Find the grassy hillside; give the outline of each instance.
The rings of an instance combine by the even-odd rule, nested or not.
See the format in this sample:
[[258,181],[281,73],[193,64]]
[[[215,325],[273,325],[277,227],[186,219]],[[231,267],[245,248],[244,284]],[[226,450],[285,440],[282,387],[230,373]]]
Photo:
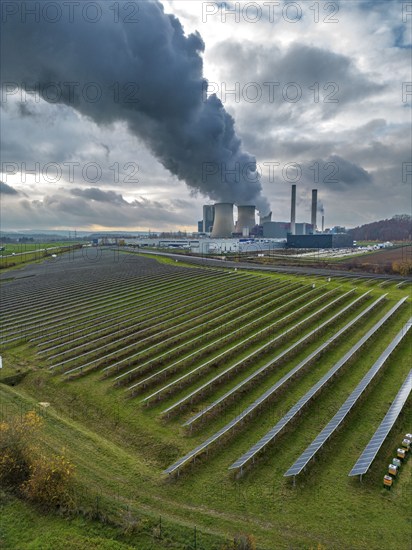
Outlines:
[[[89,265],[72,263],[64,268],[65,277],[49,271],[43,287],[40,269],[37,292],[58,290],[72,292],[73,299],[41,317],[42,307],[37,310],[29,336],[39,335],[37,342],[29,342],[23,337],[4,345],[0,392],[2,418],[36,407],[45,418],[44,447],[57,451],[64,447],[76,468],[76,497],[86,517],[70,520],[41,516],[31,507],[13,499],[5,500],[1,537],[8,548],[51,548],[60,529],[70,548],[221,548],[224,541],[241,532],[254,534],[259,549],[308,548],[394,549],[410,543],[409,511],[411,504],[411,459],[403,468],[391,491],[382,488],[382,477],[404,433],[411,430],[410,400],[362,483],[347,475],[388,409],[411,365],[411,339],[409,334],[390,357],[376,380],[339,430],[294,485],[282,475],[330,419],[410,316],[410,302],[405,303],[305,410],[241,478],[234,477],[227,468],[274,425],[300,397],[348,351],[407,291],[388,283],[336,280],[269,274],[225,274],[221,270],[193,269],[127,255],[127,263]],[[163,474],[165,468],[217,431],[305,357],[384,293],[388,296],[332,346],[230,436],[171,479]],[[303,345],[210,416],[191,434],[182,429],[181,424],[250,374],[366,291],[371,293]],[[125,385],[114,384],[115,372],[102,377],[102,369],[126,352],[126,346],[139,355],[137,367],[149,358],[153,366],[131,384],[173,363],[174,348],[197,337],[195,349],[176,351],[176,356],[197,352],[175,372],[168,372],[133,397]],[[97,367],[71,380],[63,373],[70,367],[81,366],[80,350],[70,354],[70,346],[39,354],[59,322],[63,323],[55,347],[76,325],[85,332],[75,336],[82,353],[95,346],[87,361],[96,360]],[[161,411],[267,343],[269,348],[170,418],[162,418]],[[101,297],[118,336],[97,341],[97,322],[86,324]],[[226,359],[182,384],[176,379],[222,352]],[[147,408],[140,400],[170,382],[171,391]],[[4,283],[6,302],[29,289],[20,282]],[[191,320],[200,312],[205,320],[213,302],[222,320],[196,329],[203,319]],[[73,362],[51,370],[56,351]],[[128,336],[128,326],[138,318],[143,336]],[[164,336],[159,340],[149,327],[158,317]],[[78,303],[71,287],[81,281],[85,294]],[[121,318],[134,299],[143,305]],[[280,338],[296,322],[302,322],[300,330]],[[155,294],[172,298],[170,307],[155,299]],[[254,304],[238,305],[255,290]],[[236,305],[244,316],[240,322],[230,312]],[[206,357],[198,350],[213,341]],[[175,336],[169,336],[178,322],[183,324]],[[230,308],[223,304],[233,295],[236,299]],[[93,293],[85,291],[88,281],[96,287]],[[133,299],[134,281],[139,281],[139,291]],[[12,521],[18,510],[20,530]],[[306,322],[322,306],[325,311]],[[113,350],[113,360],[101,359]],[[336,305],[327,306],[337,297],[343,297]],[[45,410],[39,406],[40,402],[51,403]],[[68,311],[64,321],[59,320],[62,311]],[[279,337],[279,343],[272,347],[270,341]],[[237,337],[232,341],[229,334],[237,330]],[[114,286],[107,285],[109,272]],[[70,321],[70,306],[76,314]],[[250,336],[248,346],[239,346]],[[121,288],[131,288],[123,296]],[[122,367],[122,373],[135,363]],[[82,322],[82,307],[87,314]],[[155,282],[162,272],[165,278]],[[106,527],[95,521],[104,520]]]

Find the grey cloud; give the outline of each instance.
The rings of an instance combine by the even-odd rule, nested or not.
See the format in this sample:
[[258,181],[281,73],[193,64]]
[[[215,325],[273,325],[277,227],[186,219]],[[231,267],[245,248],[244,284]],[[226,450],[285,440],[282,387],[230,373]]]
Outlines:
[[[9,202],[3,216],[2,227],[9,229],[24,227],[26,219],[30,219],[30,225],[34,228],[49,226],[57,228],[64,228],[72,226],[82,227],[103,226],[115,228],[144,229],[151,226],[157,229],[167,229],[171,226],[191,225],[194,221],[179,201],[162,201],[150,200],[144,197],[137,197],[133,202],[105,200],[109,198],[94,193],[95,189],[85,189],[86,193],[78,195],[60,189],[59,194],[46,195],[40,200],[30,200],[25,198],[17,201]],[[104,200],[90,200],[94,196],[98,196]]]
[[18,191],[11,186],[1,181],[0,182],[0,192],[1,194],[10,195],[17,195],[19,194]]
[[372,175],[362,167],[337,155],[332,155],[325,159],[315,159],[306,164],[304,170],[304,178],[313,184],[315,178],[313,168],[316,163],[319,167],[319,183],[323,184],[328,187],[338,191],[345,191],[355,187],[369,186],[373,181]]
[[95,188],[89,188],[83,189],[75,188],[70,190],[70,194],[77,196],[87,199],[100,202],[107,202],[115,204],[127,204],[122,195],[113,191],[102,191],[101,189],[93,187]]
[[18,111],[20,116],[23,117],[34,117],[37,115],[36,114],[32,109],[31,111],[29,104],[27,103],[22,102],[18,103]]
[[[240,42],[232,40],[217,44],[213,48],[212,54],[218,59],[225,82],[216,83],[220,88],[218,93],[223,100],[233,105],[234,95],[229,94],[225,97],[223,90],[224,83],[232,91],[239,82],[241,91],[238,95],[238,102],[245,108],[253,109],[254,116],[250,117],[251,131],[260,132],[269,131],[273,125],[283,125],[288,122],[302,122],[302,117],[309,117],[308,107],[321,119],[328,119],[339,114],[346,105],[362,102],[385,91],[386,86],[380,82],[376,82],[372,75],[361,72],[356,66],[352,59],[344,55],[310,45],[294,42],[285,50],[273,44],[269,47],[250,42]],[[256,83],[262,95],[258,102],[249,101],[246,87],[251,83]],[[214,90],[211,83],[209,90]],[[259,109],[264,111],[256,114]]]
[[[16,17],[3,24],[2,34],[3,48],[2,77],[5,82],[28,82],[44,88],[50,83],[77,82],[81,84],[72,97],[69,88],[64,88],[60,102],[73,106],[81,113],[103,126],[119,120],[126,121],[130,130],[141,138],[164,166],[192,189],[217,200],[229,200],[255,203],[263,210],[270,208],[262,193],[260,180],[253,182],[250,173],[254,171],[255,158],[244,150],[235,130],[234,121],[214,95],[205,100],[203,92],[205,83],[202,73],[202,57],[204,44],[198,32],[186,37],[178,18],[164,13],[163,6],[156,0],[139,3],[139,22],[135,24],[113,23],[113,12],[102,2],[103,19],[94,25],[80,18],[72,24],[63,18],[57,23],[22,21]],[[86,99],[78,90],[87,82],[95,82],[102,93],[100,100],[94,103]],[[237,164],[248,169],[239,181],[230,175],[222,179],[222,167],[232,170]],[[204,162],[211,163],[219,169],[205,179]],[[113,84],[118,86],[120,98],[113,97]]]
[[109,159],[110,151],[110,150],[109,146],[103,143],[100,143],[101,147],[105,150],[105,155],[106,159]]

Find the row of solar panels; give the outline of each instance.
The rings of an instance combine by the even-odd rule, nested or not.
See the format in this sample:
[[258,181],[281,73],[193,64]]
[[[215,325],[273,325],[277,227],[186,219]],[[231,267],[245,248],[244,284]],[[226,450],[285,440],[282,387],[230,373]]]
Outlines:
[[[60,294],[61,301],[58,296],[52,301],[50,296],[46,302],[44,296],[37,305],[35,300],[36,296],[35,288],[33,289],[31,299],[28,306],[23,307],[22,314],[19,316],[16,311],[9,314],[11,321],[8,321],[7,314],[3,315],[7,325],[7,330],[11,329],[22,322],[27,321],[31,324],[38,323],[40,319],[48,319],[53,311],[57,311],[61,315],[63,305],[65,313],[70,310],[81,305],[85,307],[89,303],[97,304],[108,299],[107,295],[101,298],[97,290],[96,285],[91,282],[85,285],[82,290],[77,290],[68,292],[62,287]],[[106,282],[103,290],[107,290],[107,284],[112,284],[113,291],[110,295],[116,296],[129,293],[136,288],[136,279],[131,278],[126,284],[119,285],[119,281],[113,278]],[[170,279],[170,275],[162,275],[158,277],[153,274],[152,281],[157,282],[161,279],[165,279],[165,285]],[[176,281],[182,279],[182,276],[177,276]]]
[[[277,326],[281,326],[290,319],[298,315],[313,304],[321,301],[333,291],[329,291],[304,304],[286,315],[277,319],[273,322],[257,332],[253,332],[249,337],[236,342],[236,344],[227,349],[186,373],[145,398],[142,401],[146,403],[157,398],[162,394],[169,391],[174,386],[180,385],[183,380],[191,379],[195,373],[199,373],[209,366],[225,356],[229,357],[236,348],[242,347],[248,342],[255,343],[259,337],[267,337]],[[238,367],[240,363],[246,361],[269,347],[279,338],[284,338],[285,331],[280,336],[271,340],[250,353],[239,362],[236,363],[227,370],[216,376],[219,377],[226,375],[229,372],[233,372]],[[288,302],[279,309],[284,309],[286,305],[289,307],[295,303],[300,301],[313,291],[311,289]],[[247,325],[242,325],[232,333],[233,336],[243,331]],[[270,312],[271,316],[276,315],[276,309]],[[186,396],[184,400],[190,400],[192,396]],[[179,402],[176,407],[180,406],[183,402]],[[203,387],[195,391],[203,391]],[[214,377],[213,382],[218,378]],[[133,389],[135,385],[128,389]]]
[[[141,355],[146,355],[150,349],[157,349],[157,343],[150,348],[145,348],[135,352],[134,353],[133,348],[141,344],[141,340],[122,347],[122,355],[127,349],[130,352],[124,357],[118,359],[118,351],[114,351],[87,362],[75,368],[69,370],[64,374],[69,374],[88,367],[98,362],[110,360],[112,358],[116,360],[101,371],[107,373],[110,371],[119,370],[123,366],[127,367],[129,364],[137,361]],[[134,373],[146,370],[154,360],[158,360],[165,356],[170,355],[171,349],[162,354],[154,356],[145,362],[138,365],[117,376],[114,380],[117,381],[130,376]],[[250,297],[258,295],[255,301],[261,301],[262,295],[262,288],[259,288],[253,295],[249,294]],[[181,316],[188,316],[187,304],[183,306],[184,311]],[[225,299],[225,304],[216,309],[227,308],[228,303]],[[204,323],[209,326],[213,321],[213,317]],[[196,327],[191,327],[185,332],[192,332]],[[171,339],[171,341],[177,340],[175,334]],[[184,322],[193,322],[193,317]],[[241,309],[245,307],[244,303],[237,309]],[[277,295],[277,287],[273,289]],[[224,312],[223,316],[227,316],[228,312]],[[211,315],[210,309],[206,315]],[[174,324],[172,329],[176,329],[176,324]],[[174,318],[175,322],[178,318],[177,316]],[[208,296],[206,300],[211,300]],[[246,293],[246,299],[249,297]],[[184,335],[184,332],[178,336]],[[235,297],[233,301],[237,301]],[[166,333],[169,331],[166,328]]]
[[[160,306],[163,314],[156,316],[155,320],[161,318],[165,321],[176,317],[176,301],[181,297],[186,298],[188,289],[187,285],[180,285],[177,283],[169,286],[166,284],[152,289],[148,293],[144,287],[139,292],[138,300],[134,296],[111,308],[111,312],[118,309],[122,314],[115,319],[127,318],[125,319],[135,318],[133,314],[137,310],[140,316],[144,319],[148,320],[147,313],[153,310],[158,310]],[[108,328],[94,330],[100,326],[107,323],[107,315],[96,317],[90,332],[83,333],[83,328],[72,332],[69,336],[81,333],[78,337],[70,339],[70,343],[78,341],[83,339],[85,335],[89,337],[97,335]],[[60,336],[56,338],[54,332],[55,337],[45,342],[38,342],[39,338],[35,338],[31,340],[41,346],[53,345],[47,348],[43,347],[42,351],[48,351],[67,346],[67,340]],[[251,282],[240,277],[240,281],[235,286],[243,284],[247,289]],[[204,290],[197,285],[193,289],[194,293]],[[141,308],[146,304],[150,299],[150,306]],[[175,292],[176,288],[181,290],[181,294]],[[113,324],[113,315],[109,319]],[[186,304],[181,308],[187,310]],[[49,331],[49,337],[53,335]]]
[[[232,309],[230,314],[235,314],[236,324],[244,318],[249,318],[258,314],[261,309],[266,309],[268,304],[274,305],[288,296],[296,294],[304,288],[294,285],[287,284],[280,287],[280,293],[276,292],[275,296],[272,300],[247,311],[243,314],[239,315],[237,313],[244,305]],[[200,352],[202,352],[211,346],[214,350],[219,341],[210,342],[189,355],[185,355],[178,360],[170,364],[166,367],[135,384],[128,389],[133,390],[140,386],[144,387],[158,377],[164,376],[168,372],[174,371],[179,365]],[[202,333],[197,339],[205,340],[210,337],[213,332],[219,331],[223,334],[225,327],[232,328],[234,323],[233,319],[219,326],[219,321],[224,316],[215,316],[213,319],[213,328],[208,331]],[[122,379],[139,370],[145,365],[143,364],[130,370],[115,378],[116,381]],[[257,293],[259,298],[253,299],[255,293],[249,294],[250,300],[249,305],[261,301],[262,295],[260,289]],[[187,349],[187,346],[193,342],[189,340],[172,349],[173,353],[177,349]],[[242,329],[257,322],[256,318],[249,323],[243,324]],[[289,302],[281,304],[280,308],[286,307]],[[170,356],[170,349],[163,355]],[[261,319],[273,312],[260,317]],[[205,325],[211,325],[210,320]],[[226,334],[222,339],[227,338]],[[147,364],[151,363],[150,359]]]
[[298,475],[313,458],[331,436],[335,432],[369,385],[372,380],[376,376],[391,354],[402,340],[412,326],[412,316],[409,320],[395,337],[389,345],[379,357],[346,400],[330,421],[285,474],[286,477]]
[[412,390],[412,370],[411,368],[398,393],[381,423],[350,472],[349,476],[363,475],[368,471],[378,452],[393,426]]
[[[150,331],[153,331],[157,326],[159,327],[169,320],[173,320],[173,329],[175,329],[178,323],[179,317],[187,317],[188,313],[186,303],[179,307],[175,307],[181,298],[185,300],[190,296],[197,297],[202,290],[197,284],[189,295],[187,287],[182,288],[180,292],[174,292],[172,287],[169,292],[166,286],[165,292],[166,296],[158,296],[155,301],[142,300],[143,305],[149,303],[151,304],[144,307],[137,308],[136,299],[134,299],[133,309],[137,310],[138,316],[129,315],[129,319],[132,318],[134,322],[134,326],[139,327],[143,320],[147,320],[149,315],[154,313],[156,315],[151,317]],[[54,368],[66,365],[75,360],[79,360],[83,357],[96,352],[107,349],[107,345],[111,345],[115,342],[95,348],[80,355],[78,353],[73,357],[54,364],[49,368]],[[226,297],[228,290],[228,284],[221,285],[216,285],[217,296]],[[246,292],[250,282],[242,282],[240,284],[239,290]],[[116,339],[116,343],[132,337],[128,335],[124,337]],[[207,298],[205,297],[202,303],[204,309],[207,305]],[[132,347],[137,343],[134,341],[128,347]],[[239,288],[234,284],[234,292]],[[127,346],[123,346],[121,350],[128,349]],[[96,340],[89,340],[89,345]],[[224,289],[219,293],[220,286]],[[140,345],[141,340],[137,341]],[[86,365],[83,363],[80,367]],[[187,318],[184,323],[188,322]],[[111,356],[107,354],[105,357]],[[202,307],[199,303],[199,308]]]
[[[153,300],[148,307],[142,308],[142,305],[152,298],[148,292],[144,296],[140,296],[138,301],[134,296],[129,307],[122,307],[122,315],[116,317],[117,326],[122,325],[128,328],[136,325],[136,319],[145,318],[145,312],[153,309],[157,304],[157,307],[162,306],[162,317],[166,316],[164,310],[168,311],[164,306],[166,302],[165,297],[170,297],[170,292],[174,290],[173,287],[167,288],[161,292],[155,293],[156,300]],[[96,330],[94,326],[92,330],[87,335],[87,341],[75,347],[61,351],[59,349],[67,347],[67,342],[56,344],[48,348],[44,348],[38,353],[46,353],[49,360],[69,353],[71,354],[80,348],[88,344],[96,342],[106,337],[105,333],[108,331],[108,327]],[[234,285],[236,291],[246,289],[250,286],[250,281],[241,278],[237,285]],[[227,280],[225,286],[221,283],[216,283],[217,293],[217,297],[227,295]],[[72,345],[77,341],[86,339],[82,336],[70,342]],[[186,286],[182,291],[182,299],[188,290]],[[174,300],[167,301],[175,305],[176,297],[173,292]],[[187,314],[187,306],[183,304],[182,309],[186,309]],[[199,292],[198,286],[192,290]],[[160,316],[157,316],[152,320],[156,321]],[[174,312],[178,311],[182,308],[176,308]],[[140,314],[135,316],[133,312]],[[48,355],[51,351],[54,355]],[[177,318],[175,313],[173,319]],[[112,321],[111,325],[113,325],[113,318]],[[130,301],[124,303],[124,305]]]
[[[144,290],[136,286],[136,281],[131,280],[129,289],[119,285],[118,281],[110,295],[101,297],[92,286],[85,295],[86,297],[75,294],[67,297],[66,301],[49,307],[43,305],[40,309],[41,313],[35,315],[31,312],[26,313],[24,317],[18,319],[14,316],[12,322],[5,320],[2,330],[2,336],[4,344],[20,338],[21,326],[23,322],[25,332],[39,332],[47,329],[47,334],[55,332],[57,328],[67,326],[67,320],[74,320],[77,326],[82,318],[89,319],[91,306],[93,315],[97,315],[100,310],[106,311],[110,305],[117,305],[121,296],[125,296],[129,302],[136,301],[136,297],[131,296],[136,293],[140,296]],[[165,287],[165,292],[170,292],[171,287],[182,288],[183,282],[192,281],[188,278],[176,277],[176,282],[170,284],[170,277],[165,276],[165,282],[159,287]],[[149,293],[155,295],[160,290],[157,285],[144,294],[147,301]],[[198,286],[199,278],[193,278],[193,287]],[[31,343],[43,337],[43,335],[30,338]],[[52,311],[56,311],[56,315],[52,316]],[[113,285],[117,282],[113,279]]]
[[[370,291],[367,291],[346,306],[331,317],[316,327],[282,352],[254,372],[208,406],[185,422],[184,426],[192,426],[230,398],[231,398],[264,373],[301,346],[326,327],[334,322],[345,313],[350,310],[357,304],[366,298]],[[260,405],[275,393],[279,388],[285,384],[306,366],[310,364],[318,355],[345,331],[349,329],[357,320],[368,312],[384,299],[386,295],[379,298],[365,310],[353,320],[346,324],[344,328],[339,331],[325,342],[290,371],[263,394],[258,399],[256,405]]]
[[[337,373],[394,314],[399,309],[407,298],[403,298],[388,311],[343,357],[308,391],[260,441],[251,448],[234,463],[229,468],[233,470],[240,470],[272,441],[285,428],[287,424],[301,412],[302,408],[314,398],[320,391]],[[193,460],[200,454],[209,449],[212,444],[216,442],[238,425],[255,409],[276,390],[280,387],[276,384],[266,392],[251,405],[231,421],[205,441],[169,467],[165,471],[166,474],[172,474],[177,472],[185,465]],[[371,305],[368,308],[349,323],[331,339],[329,343],[333,341],[368,312],[371,308]],[[325,348],[323,344],[314,352],[316,355]],[[310,354],[302,364],[312,360],[314,354]],[[376,306],[377,300],[372,306]]]

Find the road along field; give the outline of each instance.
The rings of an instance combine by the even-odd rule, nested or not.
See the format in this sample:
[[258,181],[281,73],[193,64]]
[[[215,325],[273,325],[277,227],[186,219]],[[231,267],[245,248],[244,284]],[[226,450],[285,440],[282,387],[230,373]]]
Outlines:
[[[47,445],[54,449],[65,446],[76,467],[78,483],[93,495],[97,491],[106,510],[132,510],[150,519],[162,517],[169,532],[169,545],[156,538],[156,548],[220,548],[225,538],[240,532],[253,534],[260,549],[307,548],[396,548],[408,544],[410,533],[408,518],[411,502],[411,460],[406,463],[391,491],[382,490],[382,479],[398,443],[411,428],[410,398],[362,482],[348,475],[389,408],[409,372],[411,361],[411,312],[409,292],[399,281],[251,272],[219,265],[211,267],[106,250],[82,250],[21,269],[14,279],[1,282],[1,341],[3,361],[0,389],[1,407],[6,411],[47,402]],[[286,474],[327,426],[327,437],[296,474]],[[329,431],[329,424],[347,400],[351,404],[336,427]],[[191,534],[196,525],[196,543]]]

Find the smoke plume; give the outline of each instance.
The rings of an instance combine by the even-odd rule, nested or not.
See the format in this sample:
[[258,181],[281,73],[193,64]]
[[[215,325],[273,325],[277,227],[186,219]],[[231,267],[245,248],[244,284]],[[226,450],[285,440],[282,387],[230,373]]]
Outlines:
[[[138,1],[126,4],[105,2],[76,3],[69,9],[70,2],[49,3],[62,6],[61,17],[55,17],[53,11],[42,13],[43,2],[14,2],[17,11],[13,8],[2,21],[2,85],[7,97],[15,93],[15,87],[36,89],[44,100],[68,105],[100,125],[108,125],[116,121],[125,121],[130,131],[143,140],[162,165],[195,191],[216,200],[256,205],[264,215],[269,211],[269,204],[263,195],[254,157],[242,149],[242,143],[235,131],[233,118],[227,113],[216,95],[206,96],[206,81],[203,75],[202,53],[205,46],[198,32],[186,36],[180,22],[175,16],[166,14],[159,0]],[[27,6],[40,5],[38,16],[23,13]],[[85,4],[91,4],[89,11],[82,10]]]

